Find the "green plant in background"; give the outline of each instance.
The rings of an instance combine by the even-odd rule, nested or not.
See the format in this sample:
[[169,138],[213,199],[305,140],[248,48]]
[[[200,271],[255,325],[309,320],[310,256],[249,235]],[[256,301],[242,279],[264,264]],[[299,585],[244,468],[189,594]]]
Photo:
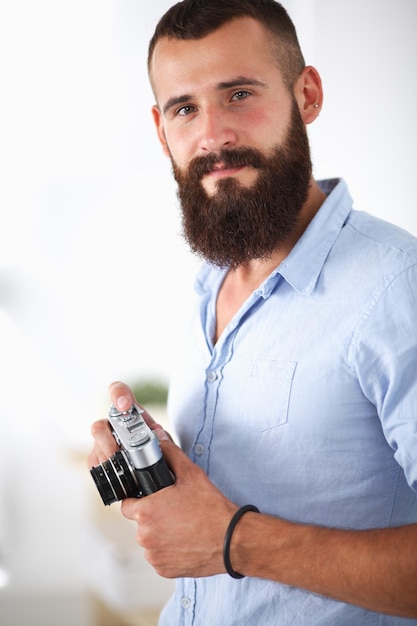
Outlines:
[[165,383],[158,381],[151,381],[143,380],[132,384],[131,388],[139,404],[143,406],[159,404],[157,405],[167,405],[168,388]]

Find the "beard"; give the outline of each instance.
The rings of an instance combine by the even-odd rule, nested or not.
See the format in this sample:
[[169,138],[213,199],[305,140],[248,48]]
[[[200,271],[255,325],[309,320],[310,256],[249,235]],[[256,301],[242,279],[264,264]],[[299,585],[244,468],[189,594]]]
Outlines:
[[[266,153],[247,147],[226,150],[193,159],[185,170],[180,169],[171,157],[174,176],[178,184],[178,196],[181,204],[183,234],[193,253],[220,267],[235,268],[253,259],[267,260],[297,228],[300,212],[307,198],[311,180],[312,168],[307,133],[295,101],[292,108],[290,124],[283,142]],[[257,171],[256,181],[247,188],[230,176],[218,181],[213,195],[208,195],[202,185],[202,177],[211,172],[217,163],[223,163],[226,168],[249,166]]]

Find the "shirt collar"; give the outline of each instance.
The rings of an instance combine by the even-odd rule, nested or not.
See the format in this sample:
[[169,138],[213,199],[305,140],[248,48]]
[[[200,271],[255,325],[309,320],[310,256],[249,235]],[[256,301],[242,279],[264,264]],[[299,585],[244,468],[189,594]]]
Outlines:
[[295,290],[305,295],[311,295],[316,284],[326,259],[352,209],[352,200],[346,184],[342,179],[329,179],[327,180],[317,181],[320,187],[327,197],[317,213],[289,254],[263,284],[260,289],[261,294],[264,298],[269,296],[276,284],[278,277],[282,276]]

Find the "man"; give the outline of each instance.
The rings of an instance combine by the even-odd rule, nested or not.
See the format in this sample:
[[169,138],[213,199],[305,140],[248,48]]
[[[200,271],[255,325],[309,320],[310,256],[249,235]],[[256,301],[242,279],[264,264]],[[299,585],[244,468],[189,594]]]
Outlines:
[[[314,181],[305,126],[318,118],[323,97],[319,73],[304,62],[293,26],[282,6],[272,0],[184,0],[170,9],[157,26],[149,51],[149,73],[156,100],[153,116],[164,152],[171,158],[182,206],[184,232],[192,250],[207,260],[197,280],[197,306],[171,386],[169,412],[183,451],[154,423],[165,456],[176,477],[176,484],[143,499],[123,501],[122,514],[137,522],[137,541],[158,573],[178,579],[176,594],[162,612],[160,625],[255,625],[340,626],[417,624],[417,241],[402,230],[354,210],[344,181]],[[89,459],[91,466],[109,457],[117,447],[104,420],[93,425],[95,445]],[[127,410],[135,399],[123,383],[112,384],[111,398],[120,410]]]

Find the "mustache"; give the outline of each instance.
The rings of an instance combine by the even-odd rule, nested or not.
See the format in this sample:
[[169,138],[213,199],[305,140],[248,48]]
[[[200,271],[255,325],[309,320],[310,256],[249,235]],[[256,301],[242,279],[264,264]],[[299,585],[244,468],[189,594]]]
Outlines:
[[225,149],[217,153],[211,153],[207,155],[195,157],[190,163],[188,167],[188,175],[195,179],[200,179],[205,175],[220,167],[229,168],[248,166],[258,169],[262,169],[267,164],[267,160],[261,152],[253,148],[242,147],[234,149]]

